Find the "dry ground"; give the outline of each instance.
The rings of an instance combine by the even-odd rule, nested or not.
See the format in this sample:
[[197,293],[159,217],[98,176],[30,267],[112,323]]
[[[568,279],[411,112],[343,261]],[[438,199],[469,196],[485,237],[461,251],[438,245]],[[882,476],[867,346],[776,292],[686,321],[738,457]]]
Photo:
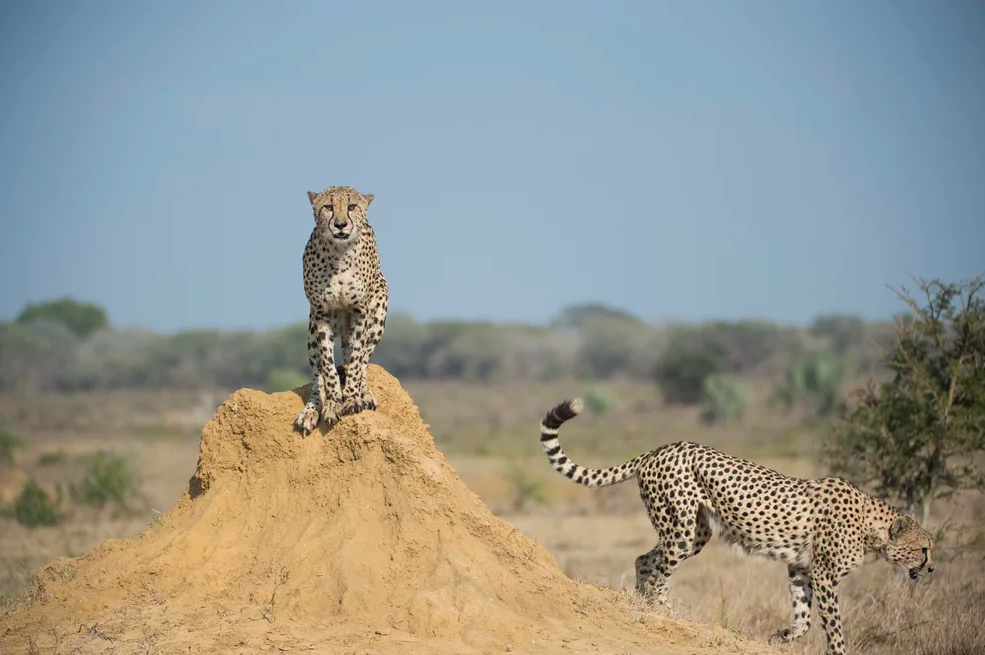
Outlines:
[[[555,474],[538,453],[536,425],[544,411],[563,397],[585,392],[581,383],[492,387],[426,383],[407,384],[441,450],[466,483],[496,512],[547,547],[569,576],[616,589],[632,588],[633,558],[652,547],[652,533],[641,510],[634,483],[592,493]],[[0,491],[29,475],[48,488],[72,475],[72,462],[82,453],[108,448],[131,458],[143,492],[128,511],[66,507],[67,519],[56,527],[28,529],[0,518],[0,595],[8,600],[29,588],[32,574],[58,555],[81,556],[107,537],[134,537],[178,499],[196,466],[199,429],[226,393],[207,394],[124,394],[45,399],[0,398],[0,420],[28,443],[17,454],[17,471],[0,468]],[[850,642],[858,653],[985,653],[985,543],[979,531],[985,520],[985,503],[977,497],[940,505],[934,507],[935,527],[946,521],[974,529],[949,529],[941,543],[937,573],[925,582],[910,584],[881,562],[869,562],[844,582],[842,610]],[[680,438],[700,441],[759,461],[791,475],[814,475],[813,454],[817,436],[763,410],[754,411],[739,427],[702,427],[691,410],[665,410],[647,389],[612,385],[616,405],[606,417],[580,417],[565,434],[565,449],[586,464],[612,464],[627,456]],[[671,600],[677,616],[723,626],[762,640],[790,620],[783,566],[742,556],[714,542],[699,556],[682,564],[672,581]],[[823,653],[823,635],[816,624],[807,639],[787,650],[794,653]],[[43,453],[64,453],[59,463],[41,465]]]

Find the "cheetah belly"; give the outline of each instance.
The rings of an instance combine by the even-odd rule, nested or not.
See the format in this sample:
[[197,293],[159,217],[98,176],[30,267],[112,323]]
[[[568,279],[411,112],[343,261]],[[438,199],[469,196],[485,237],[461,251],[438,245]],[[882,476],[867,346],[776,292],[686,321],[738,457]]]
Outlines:
[[323,294],[324,301],[327,306],[338,308],[349,308],[359,306],[365,294],[365,286],[362,280],[354,271],[351,270],[337,273],[329,279]]
[[[799,566],[805,566],[811,561],[810,528],[798,514],[782,503],[765,495],[752,494],[737,502],[709,502],[705,505],[709,520],[724,541],[737,547],[748,554]],[[787,489],[787,494],[793,494],[792,490]]]

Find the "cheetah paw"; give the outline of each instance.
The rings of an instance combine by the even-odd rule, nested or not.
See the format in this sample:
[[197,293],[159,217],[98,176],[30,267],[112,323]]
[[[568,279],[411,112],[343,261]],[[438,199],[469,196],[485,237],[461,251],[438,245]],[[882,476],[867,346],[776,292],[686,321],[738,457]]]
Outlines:
[[339,412],[341,416],[356,414],[365,410],[375,410],[377,407],[377,402],[375,397],[372,393],[366,392],[353,394],[346,397]]
[[299,414],[294,423],[295,430],[300,432],[304,437],[312,432],[318,424],[319,418],[319,410],[314,404],[309,402]]
[[321,410],[321,420],[326,428],[330,428],[338,422],[341,415],[340,406],[336,401],[329,400]]
[[363,409],[371,410],[375,410],[378,408],[378,404],[376,396],[366,387],[362,392],[362,401]]
[[789,628],[785,628],[770,636],[768,640],[768,644],[773,645],[785,644],[792,641],[792,632]]

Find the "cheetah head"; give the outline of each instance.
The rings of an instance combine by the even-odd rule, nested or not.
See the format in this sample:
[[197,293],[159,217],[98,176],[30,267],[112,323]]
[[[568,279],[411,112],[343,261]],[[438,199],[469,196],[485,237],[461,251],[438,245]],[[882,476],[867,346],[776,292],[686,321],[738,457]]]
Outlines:
[[915,520],[908,516],[900,515],[892,523],[889,530],[889,540],[885,549],[886,560],[906,570],[910,579],[914,580],[934,571],[933,554],[934,540],[930,533],[923,529]]
[[362,226],[366,225],[368,208],[374,197],[372,194],[364,195],[349,187],[330,187],[319,193],[307,192],[314,213],[316,228],[326,242],[341,247],[347,247],[358,241]]

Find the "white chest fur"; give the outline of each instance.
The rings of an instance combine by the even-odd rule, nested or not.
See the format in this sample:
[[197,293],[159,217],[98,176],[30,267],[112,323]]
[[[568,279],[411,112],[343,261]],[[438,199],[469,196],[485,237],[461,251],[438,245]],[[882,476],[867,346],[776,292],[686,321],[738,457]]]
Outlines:
[[333,307],[346,308],[360,305],[366,291],[364,283],[354,270],[350,269],[336,273],[329,278],[323,293],[323,299],[326,305]]

